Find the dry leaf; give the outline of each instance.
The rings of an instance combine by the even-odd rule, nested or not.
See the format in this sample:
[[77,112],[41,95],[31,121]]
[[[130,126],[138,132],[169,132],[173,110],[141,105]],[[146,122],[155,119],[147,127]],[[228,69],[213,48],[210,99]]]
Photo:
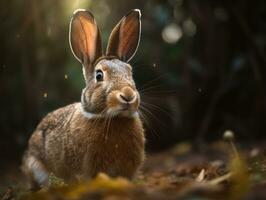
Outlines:
[[202,169],[198,176],[196,178],[196,182],[203,182],[204,181],[205,173],[205,169]]

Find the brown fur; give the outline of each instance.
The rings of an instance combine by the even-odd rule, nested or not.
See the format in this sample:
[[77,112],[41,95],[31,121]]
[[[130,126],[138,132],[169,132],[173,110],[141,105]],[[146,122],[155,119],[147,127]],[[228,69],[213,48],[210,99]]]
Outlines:
[[[138,117],[132,118],[114,118],[109,122],[105,119],[100,119],[88,120],[80,113],[80,103],[75,103],[59,109],[51,113],[46,117],[41,122],[30,139],[29,144],[30,147],[27,154],[35,157],[43,163],[48,171],[52,172],[57,176],[69,180],[74,180],[78,177],[93,177],[99,172],[104,172],[112,176],[125,176],[131,179],[142,162],[144,158],[144,139],[142,123]],[[45,137],[45,141],[41,140]]]
[[[135,53],[139,39],[140,21],[140,12],[136,10],[132,11],[122,19],[109,40],[109,50],[118,50],[118,53],[109,51],[108,53],[114,56],[104,58],[101,52],[100,35],[97,25],[92,14],[87,11],[79,10],[75,12],[70,25],[70,42],[72,50],[75,56],[84,66],[84,74],[86,81],[86,86],[82,93],[81,103],[75,103],[59,109],[49,114],[43,119],[34,132],[29,141],[28,149],[24,156],[22,170],[30,181],[31,187],[35,188],[47,184],[49,173],[54,173],[55,175],[68,181],[74,181],[93,177],[100,172],[104,172],[111,176],[123,176],[128,178],[132,178],[144,160],[144,145],[145,143],[143,125],[138,115],[138,108],[141,101],[132,76],[132,68],[127,62]],[[114,43],[120,28],[124,35],[119,37],[118,44]],[[102,71],[102,80],[96,79],[97,71]],[[120,49],[124,49],[122,53]]]

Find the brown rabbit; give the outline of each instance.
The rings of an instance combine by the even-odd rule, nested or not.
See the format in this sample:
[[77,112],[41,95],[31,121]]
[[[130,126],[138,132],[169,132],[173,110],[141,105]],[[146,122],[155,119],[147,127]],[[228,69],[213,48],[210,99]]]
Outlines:
[[132,178],[144,160],[144,143],[145,143],[143,126],[138,113],[138,109],[140,102],[140,97],[132,77],[132,70],[128,62],[134,55],[137,49],[140,38],[141,24],[140,20],[141,14],[139,10],[133,10],[123,17],[121,21],[116,25],[111,34],[109,40],[107,50],[105,55],[102,53],[100,33],[93,16],[89,11],[83,10],[76,10],[70,23],[70,30],[69,39],[71,48],[74,55],[82,64],[86,85],[82,92],[81,99],[81,103],[75,103],[59,109],[48,114],[41,122],[31,137],[29,141],[28,149],[24,156],[22,168],[30,182],[31,187],[34,188],[47,184],[49,173],[53,173],[58,177],[62,178],[66,181],[74,181],[93,177],[99,172],[104,172],[111,176],[120,176]]

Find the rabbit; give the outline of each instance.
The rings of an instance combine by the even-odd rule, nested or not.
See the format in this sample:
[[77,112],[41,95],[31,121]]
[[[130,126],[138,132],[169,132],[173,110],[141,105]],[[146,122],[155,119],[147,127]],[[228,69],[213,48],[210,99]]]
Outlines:
[[105,55],[102,51],[100,32],[93,15],[89,11],[79,9],[74,12],[70,22],[69,39],[70,46],[75,58],[82,64],[86,87],[82,90],[81,101],[58,109],[50,113],[44,117],[30,138],[28,144],[28,148],[25,153],[22,162],[22,171],[26,176],[30,186],[32,189],[47,186],[49,179],[49,174],[53,173],[56,177],[61,178],[67,182],[72,182],[89,179],[94,177],[100,172],[105,173],[112,177],[120,176],[125,178],[132,179],[142,164],[145,158],[145,140],[143,124],[139,115],[140,95],[136,88],[132,75],[132,66],[128,63],[135,54],[139,44],[141,31],[141,12],[137,9],[132,10],[126,15],[121,20],[114,28],[111,32]]

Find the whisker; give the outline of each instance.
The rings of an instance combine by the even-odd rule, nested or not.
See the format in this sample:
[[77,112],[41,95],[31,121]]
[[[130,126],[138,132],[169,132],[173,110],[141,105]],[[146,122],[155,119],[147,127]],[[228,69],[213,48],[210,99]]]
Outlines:
[[161,84],[159,85],[154,85],[137,90],[142,93],[147,92],[155,91],[156,88],[156,90],[162,87],[164,85]]
[[163,126],[168,127],[158,119],[151,111],[144,106],[142,105],[140,105],[140,108],[144,109],[142,110],[144,111],[152,117]]
[[103,135],[105,142],[107,141],[108,137],[108,130],[107,126],[109,118],[109,114],[108,113],[104,120],[103,129]]
[[[92,125],[94,127],[96,127],[98,124],[102,119],[100,116],[99,118],[95,118]],[[106,109],[102,109],[104,110],[99,113],[101,115],[107,111],[107,108],[104,108]]]
[[169,117],[171,118],[172,117],[170,113],[166,110],[165,109],[160,107],[155,104],[150,103],[146,102],[141,101],[143,102],[141,102],[142,105],[147,107],[148,108],[153,109],[155,111],[163,112],[164,113]]
[[107,134],[106,132],[107,136],[106,141],[108,139],[109,135],[110,126],[113,115],[112,114],[108,116],[107,127]]
[[156,87],[155,87],[153,88],[152,88],[148,90],[142,91],[138,91],[141,93],[139,94],[148,95],[154,95],[169,94],[174,94],[178,93],[178,91],[173,89],[174,90],[153,90],[151,89],[156,89]]
[[152,133],[158,137],[159,137],[158,131],[157,133],[155,130],[156,129],[153,129],[148,118],[144,113],[144,111],[143,113],[140,109],[139,112],[141,118],[144,122],[144,123],[151,132]]
[[164,73],[166,74],[163,74],[155,78],[150,81],[146,82],[140,89],[141,90],[145,87],[151,85],[149,84],[153,83],[158,80],[162,78],[167,75],[168,75],[168,73]]

